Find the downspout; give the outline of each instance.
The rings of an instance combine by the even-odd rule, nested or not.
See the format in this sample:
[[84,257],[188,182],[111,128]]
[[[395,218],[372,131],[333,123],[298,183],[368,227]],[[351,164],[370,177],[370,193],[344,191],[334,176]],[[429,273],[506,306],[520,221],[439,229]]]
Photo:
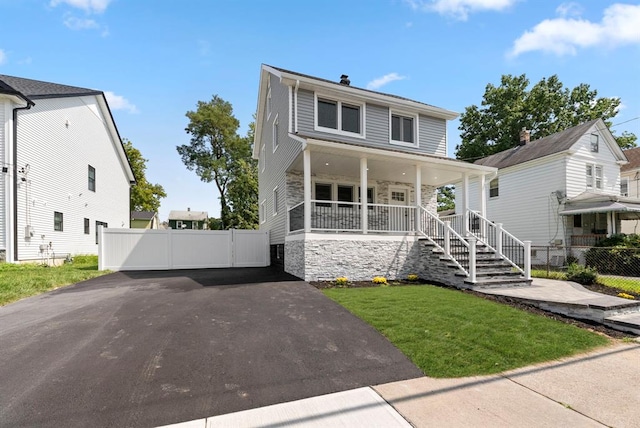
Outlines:
[[13,223],[14,233],[14,261],[18,262],[18,186],[18,181],[17,154],[18,140],[17,136],[18,128],[18,110],[27,110],[36,104],[27,99],[27,105],[23,107],[19,107],[13,108],[13,157],[12,161],[13,165],[13,215],[14,219]]
[[294,133],[297,134],[298,132],[298,90],[300,81],[296,79],[296,82],[294,90]]

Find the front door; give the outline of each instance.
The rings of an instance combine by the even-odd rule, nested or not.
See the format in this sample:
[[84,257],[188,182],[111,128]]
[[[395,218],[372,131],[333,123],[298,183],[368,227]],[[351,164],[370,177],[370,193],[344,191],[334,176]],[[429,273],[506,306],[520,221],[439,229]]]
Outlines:
[[408,205],[409,194],[408,189],[402,188],[390,187],[389,192],[390,192],[389,203],[389,221],[390,231],[408,231],[409,221],[409,211],[407,207]]

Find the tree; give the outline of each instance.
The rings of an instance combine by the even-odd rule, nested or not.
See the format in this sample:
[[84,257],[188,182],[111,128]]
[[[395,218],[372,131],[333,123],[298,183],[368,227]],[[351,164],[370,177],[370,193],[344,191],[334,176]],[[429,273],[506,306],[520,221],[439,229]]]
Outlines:
[[[538,139],[597,118],[602,118],[610,128],[611,122],[607,120],[615,117],[621,102],[619,98],[597,97],[597,91],[592,89],[586,84],[581,84],[572,89],[565,88],[556,75],[543,79],[528,90],[529,81],[524,73],[520,76],[502,75],[500,86],[487,85],[480,108],[475,105],[466,107],[460,118],[461,142],[456,148],[456,158],[471,161],[511,148],[519,144],[519,134],[523,127],[531,131],[531,139]],[[619,145],[623,148],[635,147],[636,136],[626,132],[616,138]]]
[[[257,229],[259,225],[258,198],[258,168],[257,161],[250,156],[237,159],[232,166],[231,178],[228,184],[227,194],[230,208],[230,212],[228,221],[229,227],[241,229]],[[250,147],[254,139],[255,127],[255,121],[249,124],[249,130],[244,143]]]
[[148,160],[144,158],[139,150],[134,147],[131,141],[124,139],[123,144],[126,154],[136,179],[136,184],[131,187],[130,196],[130,211],[149,211],[156,212],[160,206],[162,198],[167,196],[162,186],[158,184],[152,184],[147,181],[145,173],[146,169],[146,163]]
[[[177,146],[177,150],[188,170],[194,170],[203,182],[215,182],[220,196],[221,210],[221,226],[224,230],[238,225],[244,222],[250,223],[252,219],[245,219],[243,214],[246,210],[240,208],[241,202],[237,194],[242,193],[237,189],[246,187],[242,182],[250,177],[250,165],[256,165],[251,158],[251,150],[252,138],[246,137],[242,138],[237,133],[239,122],[234,116],[231,104],[214,94],[210,102],[198,101],[196,111],[188,111],[186,115],[190,121],[185,130],[191,137],[190,144]],[[255,198],[257,202],[257,190]]]
[[439,211],[450,210],[455,208],[455,196],[454,192],[455,188],[454,186],[444,186],[437,189],[437,210]]

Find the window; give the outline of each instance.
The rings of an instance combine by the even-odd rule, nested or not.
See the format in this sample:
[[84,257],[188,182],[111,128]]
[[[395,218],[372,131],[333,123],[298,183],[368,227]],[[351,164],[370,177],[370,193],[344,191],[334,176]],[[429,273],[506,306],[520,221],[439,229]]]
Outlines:
[[278,116],[277,114],[273,123],[272,130],[273,151],[274,153],[279,144],[278,136],[279,132],[278,121]]
[[594,188],[600,190],[603,188],[603,167],[600,165],[586,164],[586,185],[587,189],[592,189]]
[[339,133],[347,133],[348,135],[363,136],[363,129],[364,105],[339,101],[318,97],[316,104],[316,127],[320,128],[324,131]]
[[[324,201],[329,201],[333,200],[332,195],[332,185],[323,183],[315,183],[315,200]],[[316,203],[316,206],[321,206],[328,207],[332,204],[326,203]]]
[[586,167],[586,187],[588,188],[592,188],[593,186],[593,165],[587,164]]
[[[346,185],[340,185],[340,183],[337,187],[337,195],[338,201],[343,202],[354,202],[353,194],[354,186]],[[339,204],[338,207],[351,207],[354,205],[348,204]]]
[[276,215],[278,212],[279,207],[278,206],[278,187],[275,187],[273,191],[273,215]]
[[[369,204],[373,204],[374,202],[374,188],[370,187],[368,187],[367,190],[367,203]],[[361,189],[362,188],[358,187],[358,201],[361,202],[360,193]]]
[[391,141],[398,143],[406,143],[412,145],[415,143],[415,125],[416,121],[414,117],[405,116],[397,114],[391,114]]
[[629,196],[628,188],[629,180],[628,178],[623,178],[621,179],[620,188],[620,192],[621,196]]
[[595,169],[595,185],[596,189],[602,189],[602,179],[603,171],[602,166],[596,166]]
[[573,227],[576,228],[581,228],[582,226],[582,216],[579,214],[573,216]]
[[499,195],[499,182],[498,178],[496,178],[490,181],[489,190],[489,197],[491,198],[500,196]]
[[95,168],[90,165],[88,167],[88,190],[93,191],[95,192],[96,188],[96,181]]
[[95,233],[96,240],[95,241],[97,245],[99,242],[99,226],[102,226],[107,229],[108,225],[106,222],[96,221],[95,224],[96,225],[95,230],[96,230]]
[[84,218],[84,234],[90,234],[90,221],[88,218]]
[[391,201],[394,202],[398,202],[402,204],[406,203],[406,193],[402,191],[392,191],[391,194]]
[[265,144],[262,144],[260,152],[259,162],[261,166],[261,172],[264,172],[266,164]]
[[63,231],[63,213],[59,212],[54,212],[54,231]]
[[261,224],[265,222],[266,220],[266,200],[263,200],[260,205],[259,215],[260,221]]
[[591,137],[590,144],[591,148],[591,152],[597,153],[599,150],[599,138],[598,134],[591,134],[590,137]]

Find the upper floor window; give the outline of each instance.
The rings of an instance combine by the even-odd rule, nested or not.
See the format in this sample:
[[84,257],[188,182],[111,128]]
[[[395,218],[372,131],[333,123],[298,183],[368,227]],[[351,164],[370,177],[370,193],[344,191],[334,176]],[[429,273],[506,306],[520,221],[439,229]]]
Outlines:
[[326,132],[330,132],[360,137],[364,136],[363,127],[364,129],[364,105],[325,98],[323,97],[317,97],[316,108],[316,127]]
[[84,218],[84,234],[90,234],[90,221],[88,218]]
[[601,190],[603,186],[602,180],[603,178],[603,168],[601,165],[587,164],[586,167],[586,185],[587,189],[593,189],[593,188]]
[[264,142],[261,147],[259,159],[259,163],[261,168],[261,172],[263,172],[265,171],[266,163],[266,154],[265,152],[266,148]]
[[499,180],[498,178],[494,178],[494,179],[490,181],[489,190],[489,197],[491,198],[500,196],[499,195]]
[[591,152],[597,153],[598,151],[599,153],[599,138],[598,134],[591,134],[590,137],[590,142]]
[[274,121],[273,122],[272,127],[272,131],[273,151],[275,152],[279,144],[279,140],[278,136],[279,132],[278,115],[277,114]]
[[390,126],[391,142],[396,144],[416,146],[417,138],[417,116],[391,113]]
[[622,178],[620,184],[620,192],[621,196],[629,196],[628,188],[629,180],[628,178]]
[[88,167],[88,190],[93,191],[95,192],[96,188],[96,177],[95,168],[90,165]]
[[54,230],[57,231],[63,231],[63,213],[59,212],[54,212]]
[[278,187],[275,187],[273,190],[273,215],[277,215],[279,208],[279,194]]

